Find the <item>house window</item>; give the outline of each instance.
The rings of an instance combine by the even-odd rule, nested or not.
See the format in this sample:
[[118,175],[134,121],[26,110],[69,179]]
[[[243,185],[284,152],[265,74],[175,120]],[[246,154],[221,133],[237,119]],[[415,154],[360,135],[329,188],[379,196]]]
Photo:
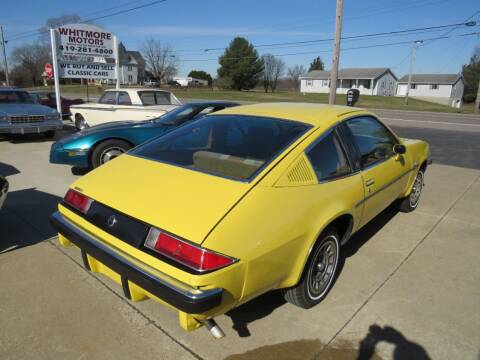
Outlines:
[[434,90],[438,90],[438,84],[431,84],[430,87],[430,89]]
[[127,69],[129,70],[127,71],[132,71],[132,65],[128,65]]
[[359,79],[358,82],[358,86],[359,88],[370,89],[371,87],[371,80],[369,79]]
[[417,85],[415,84],[411,84],[410,87],[412,89],[416,89],[417,87]]
[[313,80],[306,80],[306,86],[313,86]]
[[322,87],[329,87],[329,80],[322,80]]
[[133,81],[133,76],[132,75],[128,75],[128,80],[131,84]]
[[342,83],[342,87],[345,88],[349,88],[349,89],[353,87],[354,83],[354,80],[352,79],[344,79]]

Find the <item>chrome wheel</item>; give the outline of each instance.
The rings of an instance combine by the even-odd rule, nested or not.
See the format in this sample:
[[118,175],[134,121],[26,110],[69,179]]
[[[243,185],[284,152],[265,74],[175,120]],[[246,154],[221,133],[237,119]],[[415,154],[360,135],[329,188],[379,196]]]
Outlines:
[[75,119],[75,127],[79,130],[83,130],[89,127],[88,123],[86,121],[81,115],[77,115]]
[[126,150],[120,147],[110,147],[103,150],[100,156],[100,164],[103,164],[115,158],[124,153],[125,153]]
[[417,206],[420,198],[424,183],[424,179],[423,172],[419,171],[416,178],[413,186],[412,191],[409,197],[409,202],[411,207],[414,208]]
[[308,273],[308,294],[313,301],[322,297],[328,290],[335,274],[339,256],[338,241],[331,235],[318,247],[314,255],[312,263]]

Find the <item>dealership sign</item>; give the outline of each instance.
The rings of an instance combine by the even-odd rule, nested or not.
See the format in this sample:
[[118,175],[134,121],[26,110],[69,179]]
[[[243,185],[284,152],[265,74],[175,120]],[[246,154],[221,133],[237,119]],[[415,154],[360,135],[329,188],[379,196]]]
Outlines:
[[116,77],[114,64],[84,63],[59,63],[59,73],[60,77],[65,78],[76,78],[99,79],[115,79]]
[[60,78],[72,78],[106,80],[109,79],[116,79],[116,87],[120,88],[120,70],[117,39],[115,35],[97,26],[89,24],[70,24],[60,26],[55,29],[50,29],[50,34],[52,54],[53,71],[55,87],[57,111],[61,113]]
[[97,57],[95,58],[115,59],[114,39],[114,35],[97,26],[86,24],[74,24],[61,26],[56,29],[58,35],[57,46],[57,55],[60,60],[76,60],[92,58]]

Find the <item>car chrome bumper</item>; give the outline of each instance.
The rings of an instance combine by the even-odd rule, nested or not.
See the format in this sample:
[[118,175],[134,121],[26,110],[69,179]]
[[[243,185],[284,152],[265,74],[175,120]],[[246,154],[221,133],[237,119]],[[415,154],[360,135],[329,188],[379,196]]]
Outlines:
[[47,122],[35,123],[12,124],[6,123],[0,123],[0,134],[22,134],[41,133],[53,130],[60,130],[64,127],[62,122],[51,122],[45,121]]
[[219,288],[204,290],[196,289],[178,281],[163,273],[133,258],[121,250],[110,246],[94,236],[84,231],[69,221],[57,211],[51,217],[51,222],[58,232],[82,250],[82,254],[86,268],[90,271],[86,255],[90,255],[120,275],[125,295],[129,296],[128,291],[127,281],[134,283],[177,309],[190,314],[199,314],[214,308],[221,304],[223,289]]

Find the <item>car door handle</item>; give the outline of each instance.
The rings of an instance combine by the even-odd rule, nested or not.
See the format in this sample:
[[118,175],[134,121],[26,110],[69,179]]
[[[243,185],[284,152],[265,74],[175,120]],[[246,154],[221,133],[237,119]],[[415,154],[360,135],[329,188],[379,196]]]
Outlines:
[[374,184],[375,183],[374,179],[368,179],[370,180],[366,180],[365,184],[366,186],[370,186]]

